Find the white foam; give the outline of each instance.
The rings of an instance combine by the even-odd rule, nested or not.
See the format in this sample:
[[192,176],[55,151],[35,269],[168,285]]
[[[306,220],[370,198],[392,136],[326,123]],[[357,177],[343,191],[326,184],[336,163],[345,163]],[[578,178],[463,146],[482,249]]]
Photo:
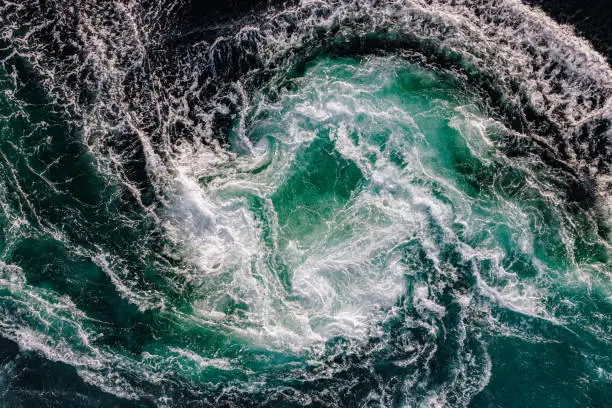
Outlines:
[[[342,86],[355,94],[328,93],[335,83],[333,78],[310,77],[298,94],[286,94],[286,102],[277,106],[295,106],[276,118],[283,124],[280,128],[273,127],[274,152],[266,155],[271,160],[267,169],[256,174],[240,171],[241,161],[230,167],[213,160],[207,174],[215,175],[206,186],[197,184],[192,174],[180,173],[176,180],[176,198],[169,203],[167,231],[181,247],[188,248],[188,258],[193,260],[195,267],[190,276],[192,284],[200,288],[202,296],[194,305],[199,317],[224,325],[266,347],[299,351],[336,336],[364,339],[404,292],[404,276],[415,273],[402,263],[401,246],[416,236],[439,272],[454,280],[454,271],[441,266],[437,239],[459,245],[466,259],[474,258],[477,251],[483,257],[500,258],[499,250],[469,248],[459,242],[452,229],[453,222],[459,220],[470,230],[478,230],[480,221],[456,210],[470,208],[470,198],[433,169],[427,169],[419,157],[427,152],[428,144],[421,144],[425,137],[409,113],[387,101],[374,106],[358,87]],[[301,128],[304,116],[331,130],[328,136],[341,156],[357,164],[368,181],[331,220],[321,226],[314,240],[291,239],[282,248],[278,237],[284,234],[269,196],[288,180],[299,149],[310,144],[316,136]],[[475,156],[489,161],[492,147],[485,135],[490,123],[463,109],[448,111],[451,126],[457,128]],[[533,315],[544,314],[538,295],[513,283],[497,291],[482,281],[483,292],[493,300],[518,311]],[[367,133],[391,127],[389,142],[407,156],[403,168],[392,162],[390,148],[380,149]],[[415,289],[414,304],[420,312],[443,316],[446,309],[429,297],[425,286]],[[434,196],[430,188],[413,182],[422,177],[444,183],[452,194],[453,206]],[[251,194],[263,203],[272,242],[264,242],[262,220],[257,220],[247,202]],[[289,268],[290,288],[285,289],[269,259],[277,256]],[[239,317],[222,310],[228,298],[246,305],[247,310]],[[371,119],[358,127],[351,122],[356,112],[367,113]],[[381,61],[373,60],[356,69],[369,72]],[[431,219],[444,232],[440,238],[428,227]],[[416,139],[409,139],[401,130],[405,123]],[[530,251],[529,237],[523,237],[522,251]],[[514,204],[508,202],[507,214],[517,213]],[[338,240],[337,233],[345,230],[352,232]],[[357,142],[349,137],[349,132],[356,132]],[[495,272],[504,274],[496,260]]]

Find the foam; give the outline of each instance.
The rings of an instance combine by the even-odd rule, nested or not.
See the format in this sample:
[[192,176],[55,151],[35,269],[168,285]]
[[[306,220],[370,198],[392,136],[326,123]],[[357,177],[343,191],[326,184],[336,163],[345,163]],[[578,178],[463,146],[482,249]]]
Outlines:
[[[409,113],[391,102],[373,105],[360,88],[341,81],[340,87],[353,93],[327,93],[337,85],[334,76],[322,78],[308,74],[297,94],[286,94],[283,104],[267,106],[278,110],[282,128],[272,127],[268,138],[274,138],[274,151],[266,156],[271,160],[267,169],[254,175],[240,171],[241,163],[227,168],[222,162],[209,161],[212,180],[203,188],[188,173],[177,176],[176,198],[168,204],[170,219],[166,227],[179,246],[185,247],[196,268],[190,276],[191,282],[200,288],[204,297],[196,301],[195,308],[200,317],[226,323],[234,330],[267,347],[299,351],[336,336],[345,336],[356,340],[366,338],[386,309],[391,308],[404,292],[404,277],[415,272],[402,264],[401,246],[416,236],[439,272],[452,281],[454,272],[441,265],[437,240],[460,246],[465,259],[493,259],[497,273],[510,282],[501,289],[491,288],[481,276],[477,282],[482,294],[505,307],[534,316],[547,316],[540,302],[541,296],[531,287],[518,283],[518,277],[505,273],[499,264],[500,249],[470,248],[459,242],[451,226],[459,217],[468,230],[478,231],[480,221],[470,213],[456,213],[457,209],[468,210],[472,204],[454,183],[419,159],[427,153],[427,143],[419,147],[425,136]],[[279,236],[283,234],[268,196],[289,179],[298,151],[311,144],[317,136],[303,129],[303,117],[329,130],[330,139],[341,156],[357,164],[368,181],[320,231],[315,241],[290,240],[284,248],[279,247]],[[473,156],[490,163],[493,146],[486,136],[489,128],[498,124],[475,115],[472,108],[462,106],[448,111],[449,125],[465,139]],[[369,130],[391,128],[388,145],[406,154],[404,169],[392,163],[390,147],[383,150],[367,137]],[[446,309],[428,297],[425,287],[415,289],[414,301],[418,311],[443,316]],[[285,290],[265,258],[280,256],[290,270],[291,288]],[[449,187],[453,206],[434,197],[430,188],[415,184],[422,176]],[[228,296],[249,306],[244,318],[230,316],[219,310],[221,301]],[[263,202],[270,224],[266,227],[255,219],[244,198],[253,194]],[[517,228],[529,230],[515,204],[506,201],[503,213],[515,220]],[[351,71],[355,75],[380,75],[372,68],[384,64],[374,59]],[[531,237],[524,236],[518,240],[522,251],[530,254]],[[357,115],[367,113],[371,120],[357,125],[352,122]],[[271,230],[272,244],[265,243],[261,237],[264,227]],[[339,242],[333,235],[345,229],[354,231]],[[430,219],[442,230],[441,236],[427,225]],[[405,139],[405,125],[417,139]],[[357,145],[348,135],[357,131]],[[389,66],[399,67],[394,60],[389,60]],[[369,93],[377,90],[370,84]]]

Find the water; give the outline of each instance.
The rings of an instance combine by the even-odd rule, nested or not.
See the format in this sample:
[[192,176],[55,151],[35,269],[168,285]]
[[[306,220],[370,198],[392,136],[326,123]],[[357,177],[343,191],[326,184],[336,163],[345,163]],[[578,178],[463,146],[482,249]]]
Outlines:
[[198,30],[189,19],[181,26],[177,16],[193,6],[150,2],[3,4],[0,122],[0,249],[0,406],[606,406],[612,387],[612,310],[610,246],[610,140],[612,72],[601,55],[541,13],[513,1],[470,2],[307,2],[266,10]]

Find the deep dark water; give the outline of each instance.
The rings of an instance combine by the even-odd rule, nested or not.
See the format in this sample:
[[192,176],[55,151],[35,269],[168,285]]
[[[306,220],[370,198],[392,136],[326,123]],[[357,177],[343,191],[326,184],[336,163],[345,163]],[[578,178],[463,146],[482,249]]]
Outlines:
[[569,1],[543,0],[526,0],[525,3],[539,6],[558,22],[564,24],[572,25],[578,34],[588,39],[598,51],[607,57],[609,64],[612,60],[612,34],[609,28],[612,17],[612,9],[607,1],[603,0]]

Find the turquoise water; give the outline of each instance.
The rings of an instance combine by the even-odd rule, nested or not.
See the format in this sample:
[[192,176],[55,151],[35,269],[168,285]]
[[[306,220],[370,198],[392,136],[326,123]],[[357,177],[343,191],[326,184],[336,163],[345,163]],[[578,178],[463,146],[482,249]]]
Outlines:
[[[507,111],[514,109],[514,98],[478,84],[470,60],[456,57],[461,68],[428,62],[411,52],[321,52],[282,64],[261,83],[252,78],[233,81],[210,115],[186,98],[176,98],[176,105],[149,105],[138,87],[128,88],[129,98],[111,85],[97,89],[97,97],[80,93],[80,99],[101,98],[103,108],[80,100],[66,105],[66,89],[50,91],[39,65],[11,50],[11,43],[1,50],[4,63],[0,76],[0,406],[337,406],[606,407],[612,387],[611,249],[606,190],[593,191],[593,182],[552,147],[546,132],[555,126],[540,122],[542,135],[520,132]],[[175,136],[186,128],[196,135],[205,128],[194,117],[225,131],[224,138],[211,141]],[[215,114],[230,119],[217,125]],[[158,124],[166,115],[177,121]]]
[[[122,205],[117,186],[99,174],[87,152],[71,141],[71,129],[47,109],[31,108],[25,116],[15,115],[3,123],[3,328],[25,348],[42,349],[47,356],[74,366],[83,378],[104,383],[111,378],[126,397],[143,381],[212,394],[219,385],[241,392],[242,386],[263,397],[275,388],[295,387],[303,393],[338,392],[338,398],[412,404],[466,404],[484,406],[504,400],[503,405],[604,406],[610,379],[609,248],[590,212],[566,206],[568,176],[543,164],[537,156],[507,157],[504,141],[510,131],[486,112],[479,99],[448,73],[425,69],[394,56],[357,59],[322,58],[309,64],[303,75],[290,79],[275,101],[260,95],[247,113],[249,126],[235,126],[230,142],[236,157],[229,163],[210,157],[205,168],[178,166],[174,191],[159,215],[165,238],[157,237],[155,223]],[[157,259],[159,238],[174,248],[176,261]]]

